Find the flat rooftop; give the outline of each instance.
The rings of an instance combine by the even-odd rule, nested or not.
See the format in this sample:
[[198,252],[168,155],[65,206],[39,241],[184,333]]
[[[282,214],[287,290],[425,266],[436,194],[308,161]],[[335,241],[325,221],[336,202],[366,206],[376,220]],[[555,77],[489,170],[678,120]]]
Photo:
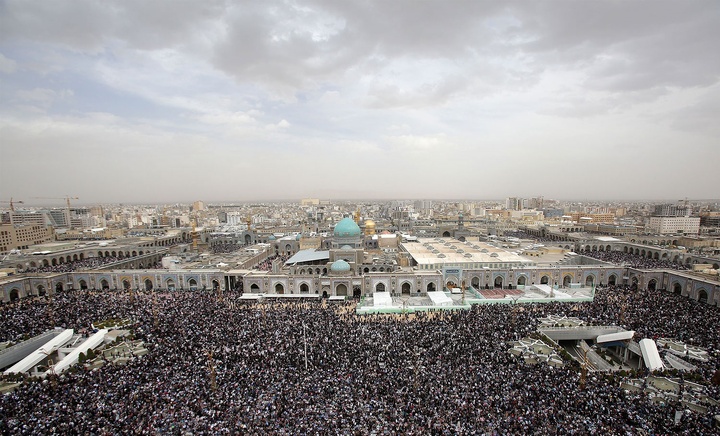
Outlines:
[[419,265],[440,265],[449,264],[456,265],[462,263],[466,264],[475,263],[487,264],[508,263],[532,265],[536,262],[532,259],[528,258],[511,251],[478,241],[468,241],[464,242],[451,238],[424,238],[414,242],[401,243],[402,249],[408,252]]

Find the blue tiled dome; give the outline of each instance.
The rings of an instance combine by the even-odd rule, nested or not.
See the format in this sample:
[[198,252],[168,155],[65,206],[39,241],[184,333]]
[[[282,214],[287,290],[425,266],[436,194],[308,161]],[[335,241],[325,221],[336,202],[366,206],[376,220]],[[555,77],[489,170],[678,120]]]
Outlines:
[[350,218],[345,218],[338,222],[334,229],[334,236],[340,238],[357,237],[361,237],[361,230],[359,226]]
[[344,260],[340,259],[332,263],[330,268],[332,272],[346,272],[350,271],[350,264]]

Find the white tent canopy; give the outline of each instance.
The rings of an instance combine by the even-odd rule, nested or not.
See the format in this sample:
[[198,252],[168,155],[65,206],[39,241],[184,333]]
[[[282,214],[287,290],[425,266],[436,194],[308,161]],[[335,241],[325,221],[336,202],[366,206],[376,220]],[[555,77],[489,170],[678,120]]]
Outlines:
[[373,303],[374,307],[392,307],[392,299],[389,292],[375,292],[373,295]]
[[432,301],[434,306],[453,306],[453,300],[447,296],[444,292],[438,291],[433,292],[428,292],[427,294]]

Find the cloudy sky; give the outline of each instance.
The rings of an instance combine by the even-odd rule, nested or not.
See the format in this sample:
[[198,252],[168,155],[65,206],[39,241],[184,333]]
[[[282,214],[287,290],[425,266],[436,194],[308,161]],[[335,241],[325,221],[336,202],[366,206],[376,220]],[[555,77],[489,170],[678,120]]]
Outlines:
[[720,11],[719,1],[496,1],[159,1],[46,1],[0,0],[0,199],[77,196],[81,203],[205,201],[319,198],[413,198],[492,199],[513,196],[571,199],[700,199],[720,197]]

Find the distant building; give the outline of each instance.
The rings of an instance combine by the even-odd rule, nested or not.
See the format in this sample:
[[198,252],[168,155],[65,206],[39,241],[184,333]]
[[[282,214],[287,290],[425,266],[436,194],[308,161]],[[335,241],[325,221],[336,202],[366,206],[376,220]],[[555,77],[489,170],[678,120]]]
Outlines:
[[654,216],[675,217],[689,217],[692,213],[692,207],[688,205],[670,204],[664,204],[655,206]]
[[654,216],[649,218],[647,230],[653,233],[660,234],[698,234],[700,227],[700,217],[678,216]]
[[44,243],[53,240],[54,234],[52,227],[41,225],[23,225],[19,226],[11,225],[0,225],[0,254],[8,254],[11,250],[22,249],[26,249],[30,246]]
[[192,210],[196,212],[199,211],[205,211],[207,208],[204,202],[202,201],[196,201],[193,203]]

